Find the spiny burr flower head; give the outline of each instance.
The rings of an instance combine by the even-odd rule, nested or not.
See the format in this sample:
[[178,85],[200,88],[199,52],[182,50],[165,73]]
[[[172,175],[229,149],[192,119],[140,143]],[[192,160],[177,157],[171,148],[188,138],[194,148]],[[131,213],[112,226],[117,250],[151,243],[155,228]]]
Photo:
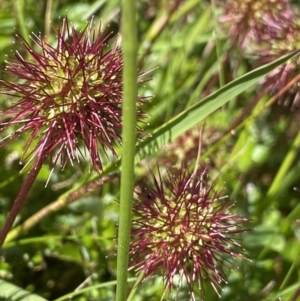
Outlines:
[[230,207],[218,192],[214,192],[213,186],[206,183],[206,171],[199,168],[197,172],[191,173],[183,167],[181,169],[167,170],[164,177],[159,171],[157,177],[153,175],[153,185],[142,183],[136,191],[136,199],[133,206],[134,217],[132,227],[132,238],[130,250],[131,258],[131,270],[144,273],[144,279],[162,273],[166,293],[174,289],[175,277],[179,277],[181,283],[186,282],[193,300],[195,300],[194,289],[194,284],[198,284],[198,288],[202,291],[204,278],[208,280],[217,292],[221,282],[226,282],[224,269],[231,266],[231,258],[244,257],[234,249],[240,247],[233,235],[245,231],[241,226],[246,220],[234,214],[229,212]]
[[[296,50],[300,48],[300,15],[295,13],[294,13],[293,18],[286,20],[288,19],[283,18],[275,24],[270,24],[268,27],[268,32],[258,35],[258,42],[255,48],[255,51],[257,59],[257,64],[261,65],[269,63],[284,55]],[[290,60],[286,63],[276,68],[264,79],[260,83],[264,89],[272,94],[277,94],[278,99],[286,104],[292,103],[292,107],[300,106],[300,92],[299,88],[300,74],[300,59],[299,55]]]
[[18,99],[3,113],[13,117],[7,122],[2,124],[1,131],[12,125],[18,125],[17,130],[7,138],[13,139],[25,133],[30,135],[24,148],[23,159],[33,160],[40,156],[48,158],[53,166],[60,162],[62,169],[70,161],[73,166],[74,160],[80,162],[81,157],[88,155],[93,169],[97,171],[101,170],[103,166],[100,157],[99,148],[106,154],[111,153],[116,156],[114,148],[120,144],[121,136],[122,71],[123,61],[121,49],[115,44],[108,49],[107,41],[109,37],[105,35],[90,22],[83,31],[77,31],[65,18],[57,32],[57,46],[52,46],[40,36],[35,35],[31,38],[36,47],[32,47],[22,38],[18,37],[21,42],[22,54],[17,51],[13,62],[7,62],[6,73],[18,79],[18,83],[2,79],[0,83],[6,89],[2,93]]
[[266,30],[268,24],[275,24],[282,18],[290,19],[293,14],[293,10],[289,6],[286,0],[228,0],[226,1],[219,1],[220,6],[224,8],[224,11],[220,17],[220,22],[223,23],[225,29],[232,38],[235,44],[242,48],[246,48],[252,40],[256,42],[257,34]]

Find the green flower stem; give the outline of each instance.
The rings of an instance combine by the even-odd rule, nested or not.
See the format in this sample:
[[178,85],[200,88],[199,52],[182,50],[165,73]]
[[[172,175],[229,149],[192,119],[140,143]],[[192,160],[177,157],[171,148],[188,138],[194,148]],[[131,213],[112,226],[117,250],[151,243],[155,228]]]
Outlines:
[[136,134],[136,109],[137,87],[137,52],[138,46],[137,39],[136,16],[135,0],[123,0],[122,5],[122,36],[124,63],[123,74],[123,91],[124,97],[122,107],[123,122],[122,135],[122,143],[123,147],[122,151],[121,174],[120,201],[120,212],[118,238],[117,271],[117,280],[116,301],[122,301],[126,300],[127,294],[128,260],[131,224],[133,191],[134,179],[134,165]]

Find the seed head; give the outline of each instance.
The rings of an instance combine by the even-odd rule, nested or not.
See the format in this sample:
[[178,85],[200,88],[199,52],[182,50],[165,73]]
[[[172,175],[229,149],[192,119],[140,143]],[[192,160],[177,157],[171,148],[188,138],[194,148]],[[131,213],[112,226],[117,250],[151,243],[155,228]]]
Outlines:
[[289,19],[293,15],[293,11],[285,0],[228,0],[224,1],[220,1],[220,6],[225,9],[220,18],[220,22],[224,24],[224,29],[228,32],[234,43],[238,46],[244,49],[249,46],[250,41],[256,41],[258,34],[268,30],[268,24],[275,24],[281,18]]
[[132,228],[131,256],[132,260],[131,269],[144,274],[144,278],[162,273],[166,292],[174,289],[174,278],[178,275],[181,282],[186,281],[193,300],[195,300],[193,288],[197,282],[200,291],[203,287],[203,282],[206,278],[216,290],[220,287],[221,282],[225,282],[224,267],[231,267],[231,258],[244,256],[233,249],[240,246],[233,237],[236,234],[245,231],[239,227],[246,220],[229,212],[230,207],[218,192],[213,192],[213,185],[207,185],[205,178],[206,171],[198,169],[197,173],[191,173],[182,167],[178,170],[168,170],[164,178],[159,171],[157,177],[153,176],[153,185],[142,184],[136,192],[137,198],[133,205],[134,218]]
[[[52,46],[40,36],[33,34],[32,40],[36,47],[31,47],[22,37],[18,37],[23,55],[18,50],[14,56],[14,61],[7,62],[6,73],[18,79],[17,83],[2,79],[0,83],[6,90],[1,93],[17,99],[3,114],[11,117],[9,121],[1,124],[0,132],[12,125],[17,125],[17,129],[10,135],[4,139],[6,144],[8,138],[13,139],[27,132],[29,136],[24,148],[23,160],[33,160],[40,156],[48,158],[53,166],[60,162],[63,169],[70,160],[72,166],[74,161],[80,162],[82,157],[88,156],[93,169],[97,171],[102,170],[102,163],[100,157],[100,153],[116,155],[115,148],[121,142],[121,127],[122,77],[123,60],[121,49],[115,44],[109,49],[107,45],[108,36],[103,35],[100,28],[96,29],[93,23],[88,24],[83,31],[77,31],[65,18],[57,32],[57,46]],[[144,113],[139,113],[140,118]]]
[[[293,17],[288,19],[282,18],[274,24],[268,24],[268,32],[262,33],[258,35],[258,42],[255,48],[255,52],[257,54],[257,64],[261,65],[269,63],[284,55],[296,50],[300,48],[300,15],[298,15],[294,12]],[[292,103],[293,108],[300,105],[300,91],[299,87],[300,77],[300,58],[297,56],[270,72],[267,77],[260,82],[263,89],[273,95],[278,95],[277,98],[286,105]]]

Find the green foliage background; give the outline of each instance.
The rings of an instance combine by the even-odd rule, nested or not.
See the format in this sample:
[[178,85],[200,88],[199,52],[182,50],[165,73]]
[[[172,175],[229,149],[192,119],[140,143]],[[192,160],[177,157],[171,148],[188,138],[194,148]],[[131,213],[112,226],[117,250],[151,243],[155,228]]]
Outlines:
[[[269,105],[270,95],[261,95],[256,82],[275,66],[254,70],[253,59],[232,49],[229,53],[230,41],[217,25],[217,9],[212,9],[210,1],[201,0],[168,1],[142,0],[137,2],[140,49],[138,57],[140,72],[152,71],[143,77],[148,80],[139,90],[140,96],[152,96],[146,107],[150,117],[141,125],[144,129],[143,139],[138,146],[136,173],[137,179],[147,174],[149,166],[163,164],[163,159],[175,155],[169,150],[175,147],[177,155],[175,164],[179,164],[181,157],[187,156],[182,140],[175,139],[193,133],[199,142],[199,128],[203,123],[202,150],[201,161],[211,166],[210,174],[218,189],[223,189],[225,194],[236,203],[235,210],[241,215],[249,218],[251,231],[241,236],[241,243],[249,260],[237,261],[232,271],[225,271],[228,276],[228,284],[223,286],[221,300],[291,300],[300,286],[300,227],[297,221],[300,217],[300,194],[294,187],[299,187],[299,111],[276,103]],[[49,167],[44,166],[10,235],[1,252],[0,269],[0,300],[41,300],[37,295],[48,300],[69,300],[66,294],[76,291],[71,300],[114,300],[116,268],[116,235],[118,216],[119,182],[118,161],[111,164],[107,162],[104,173],[109,178],[100,186],[99,176],[82,171],[80,167],[68,167],[65,171],[54,170],[47,188],[44,187],[50,173]],[[76,28],[83,28],[91,16],[106,31],[112,31],[118,39],[120,19],[120,2],[113,0],[89,1],[54,0],[42,1],[24,0],[6,1],[0,2],[0,61],[3,68],[14,50],[18,49],[16,31],[25,37],[35,33],[48,36],[50,42],[55,40],[55,29],[60,23],[65,14]],[[0,148],[0,224],[4,223],[6,216],[26,173],[21,174],[19,162],[23,144],[20,138]],[[159,275],[143,283],[138,289],[132,300],[160,300],[163,293],[161,279]],[[222,70],[226,86],[219,87],[219,62],[227,55],[228,59]],[[209,284],[205,284],[207,301],[220,299]],[[181,289],[169,297],[188,301],[188,290]],[[10,99],[1,95],[0,107],[4,109]],[[40,209],[43,213],[26,223]],[[216,40],[220,43],[219,57],[216,50]],[[14,293],[22,293],[21,289],[26,290],[22,298]],[[242,79],[229,83],[234,79],[243,75]],[[6,76],[1,70],[1,77]],[[198,142],[193,147],[197,150]]]

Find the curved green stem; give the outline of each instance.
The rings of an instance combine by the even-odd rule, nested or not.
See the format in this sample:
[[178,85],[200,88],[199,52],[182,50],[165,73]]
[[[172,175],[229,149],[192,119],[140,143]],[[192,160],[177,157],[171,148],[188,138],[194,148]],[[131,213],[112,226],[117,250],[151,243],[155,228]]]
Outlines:
[[124,97],[122,107],[123,126],[122,133],[122,142],[123,148],[122,152],[121,173],[120,204],[120,214],[119,221],[118,242],[117,269],[117,280],[116,301],[122,301],[126,300],[127,294],[128,260],[130,237],[133,193],[134,177],[134,165],[136,134],[136,110],[137,88],[137,53],[138,45],[137,40],[136,9],[134,0],[123,0],[122,5],[122,37],[124,61],[123,78],[123,93]]

